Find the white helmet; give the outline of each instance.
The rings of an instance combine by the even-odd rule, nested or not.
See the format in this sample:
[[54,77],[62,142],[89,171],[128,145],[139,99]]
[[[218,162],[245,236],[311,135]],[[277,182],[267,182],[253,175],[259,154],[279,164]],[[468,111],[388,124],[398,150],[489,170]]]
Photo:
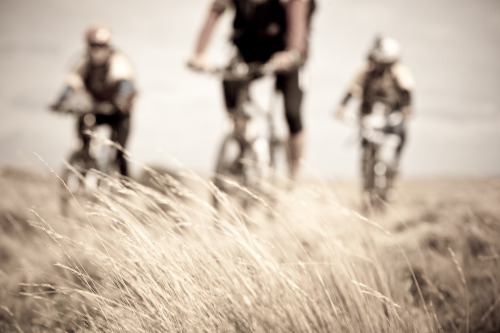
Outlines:
[[400,50],[400,45],[398,41],[393,38],[389,37],[376,37],[375,43],[373,47],[369,53],[369,59],[384,64],[390,64],[395,62],[399,60],[401,51]]

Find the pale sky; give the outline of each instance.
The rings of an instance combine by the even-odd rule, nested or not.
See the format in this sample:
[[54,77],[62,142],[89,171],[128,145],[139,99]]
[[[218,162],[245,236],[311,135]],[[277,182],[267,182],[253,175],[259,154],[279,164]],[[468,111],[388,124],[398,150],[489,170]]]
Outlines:
[[[46,107],[58,96],[66,72],[84,49],[83,34],[86,27],[92,22],[107,22],[114,31],[114,44],[131,58],[137,73],[137,80],[140,92],[134,116],[129,148],[137,164],[173,165],[174,158],[185,167],[205,174],[212,171],[218,143],[222,135],[224,114],[220,85],[217,79],[190,72],[185,65],[190,55],[209,2],[204,0],[88,1],[46,0],[0,0],[0,161],[0,165],[45,168],[32,153],[40,154],[53,168],[59,168],[63,157],[67,156],[75,142],[74,119],[50,113]],[[309,86],[303,112],[305,125],[308,133],[307,175],[346,178],[358,177],[359,161],[354,129],[335,121],[331,115],[353,73],[362,62],[373,36],[377,33],[384,33],[399,39],[403,49],[403,62],[412,70],[416,80],[415,99],[415,117],[409,125],[409,140],[402,161],[402,177],[448,176],[483,176],[500,174],[500,47],[500,2],[496,0],[444,0],[440,1],[356,0],[325,1],[319,1],[311,37],[311,54],[306,78]],[[219,25],[210,50],[213,62],[225,60],[230,14]]]

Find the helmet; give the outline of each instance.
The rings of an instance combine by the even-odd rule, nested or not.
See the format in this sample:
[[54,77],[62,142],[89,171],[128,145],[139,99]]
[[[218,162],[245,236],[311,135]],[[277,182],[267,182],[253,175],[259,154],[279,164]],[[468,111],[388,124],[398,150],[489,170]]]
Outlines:
[[106,25],[100,24],[94,24],[88,28],[86,33],[85,36],[86,40],[89,45],[94,44],[103,45],[107,45],[109,42],[111,38],[111,30]]
[[385,64],[389,64],[393,63],[398,60],[399,60],[400,56],[400,46],[398,41],[393,38],[389,37],[377,37],[373,46],[369,53],[369,59],[370,59],[379,63]]

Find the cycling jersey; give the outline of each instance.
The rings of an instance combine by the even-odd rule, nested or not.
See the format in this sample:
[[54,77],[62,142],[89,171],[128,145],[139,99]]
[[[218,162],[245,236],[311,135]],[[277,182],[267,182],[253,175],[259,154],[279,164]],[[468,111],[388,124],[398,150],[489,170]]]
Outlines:
[[91,62],[88,56],[83,57],[74,67],[67,76],[66,82],[69,87],[74,90],[79,90],[83,89],[89,92],[97,102],[108,101],[113,102],[122,111],[129,111],[131,106],[131,99],[135,93],[134,82],[134,71],[131,64],[124,54],[118,51],[114,50],[105,66],[94,66]]
[[[133,99],[135,95],[134,76],[134,72],[130,62],[120,51],[113,50],[107,62],[101,66],[97,66],[92,63],[88,55],[79,60],[66,77],[66,88],[59,100],[60,103],[67,99],[73,92],[84,90],[88,92],[93,98],[95,102],[111,102],[114,107],[111,114],[95,114],[95,125],[101,125],[105,124],[110,126],[112,131],[111,139],[125,149],[129,134],[130,126],[130,112],[132,108]],[[85,114],[80,116],[77,122],[77,132],[82,142],[84,152],[89,150],[91,138],[87,132],[86,115]],[[116,156],[121,175],[128,175],[128,164],[125,158],[123,150],[119,149]]]
[[232,7],[235,11],[235,16],[233,22],[233,34],[231,38],[232,41],[238,49],[240,54],[246,62],[253,62],[255,61],[264,62],[270,59],[271,55],[276,52],[285,50],[287,47],[287,20],[285,6],[289,1],[309,1],[309,12],[308,14],[309,20],[315,8],[315,0],[214,0],[211,9],[220,12]]
[[375,67],[368,62],[361,68],[352,81],[348,89],[348,93],[353,96],[361,98],[362,102],[361,107],[361,113],[366,114],[371,112],[371,108],[375,102],[381,102],[389,106],[392,111],[400,110],[403,107],[410,105],[411,101],[411,93],[413,89],[413,78],[410,71],[402,64],[398,62],[389,66],[379,68]]

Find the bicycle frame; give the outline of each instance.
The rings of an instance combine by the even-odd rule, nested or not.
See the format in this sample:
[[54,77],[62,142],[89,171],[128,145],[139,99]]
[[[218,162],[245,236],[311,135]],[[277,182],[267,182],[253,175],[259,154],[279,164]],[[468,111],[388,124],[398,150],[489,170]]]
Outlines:
[[380,103],[375,103],[371,114],[363,116],[361,124],[360,134],[362,138],[362,168],[364,184],[364,190],[368,195],[373,206],[377,202],[388,200],[389,191],[392,189],[393,183],[397,170],[398,159],[397,152],[402,140],[400,136],[391,132],[389,129],[401,123],[402,119],[401,113],[397,112],[390,113],[386,106]]
[[96,125],[95,114],[109,114],[115,111],[110,103],[103,103],[97,104],[93,103],[89,96],[77,93],[72,101],[71,99],[64,105],[55,111],[62,113],[71,115],[82,120],[81,127],[82,132],[90,139],[89,144],[86,148],[81,140],[73,150],[68,157],[62,172],[61,177],[63,181],[61,192],[61,206],[63,214],[67,215],[67,209],[68,201],[72,196],[88,194],[100,186],[100,179],[102,174],[111,174],[115,165],[116,148],[111,140],[111,129],[105,125]]
[[[221,144],[216,163],[214,184],[225,193],[229,191],[228,180],[234,180],[247,188],[255,188],[260,180],[268,178],[276,164],[276,156],[275,152],[278,148],[280,142],[277,138],[274,115],[274,108],[276,93],[273,79],[272,87],[267,87],[267,91],[271,90],[271,99],[269,109],[259,106],[254,97],[263,95],[257,93],[256,88],[259,84],[264,83],[262,79],[272,73],[260,65],[250,64],[246,69],[236,66],[235,71],[231,68],[211,71],[225,79],[238,80],[247,84],[243,86],[237,99],[237,105],[228,115],[229,124]],[[217,207],[217,198],[214,198],[213,205]],[[242,205],[246,205],[245,199]]]
[[356,125],[359,129],[359,135],[361,142],[361,169],[363,184],[363,190],[369,205],[373,207],[380,207],[383,201],[387,200],[393,185],[394,178],[397,172],[398,164],[398,150],[402,142],[401,136],[391,132],[391,128],[402,125],[403,117],[400,111],[393,111],[386,105],[377,101],[373,106],[371,113],[359,116],[357,120],[348,122],[349,125]]

